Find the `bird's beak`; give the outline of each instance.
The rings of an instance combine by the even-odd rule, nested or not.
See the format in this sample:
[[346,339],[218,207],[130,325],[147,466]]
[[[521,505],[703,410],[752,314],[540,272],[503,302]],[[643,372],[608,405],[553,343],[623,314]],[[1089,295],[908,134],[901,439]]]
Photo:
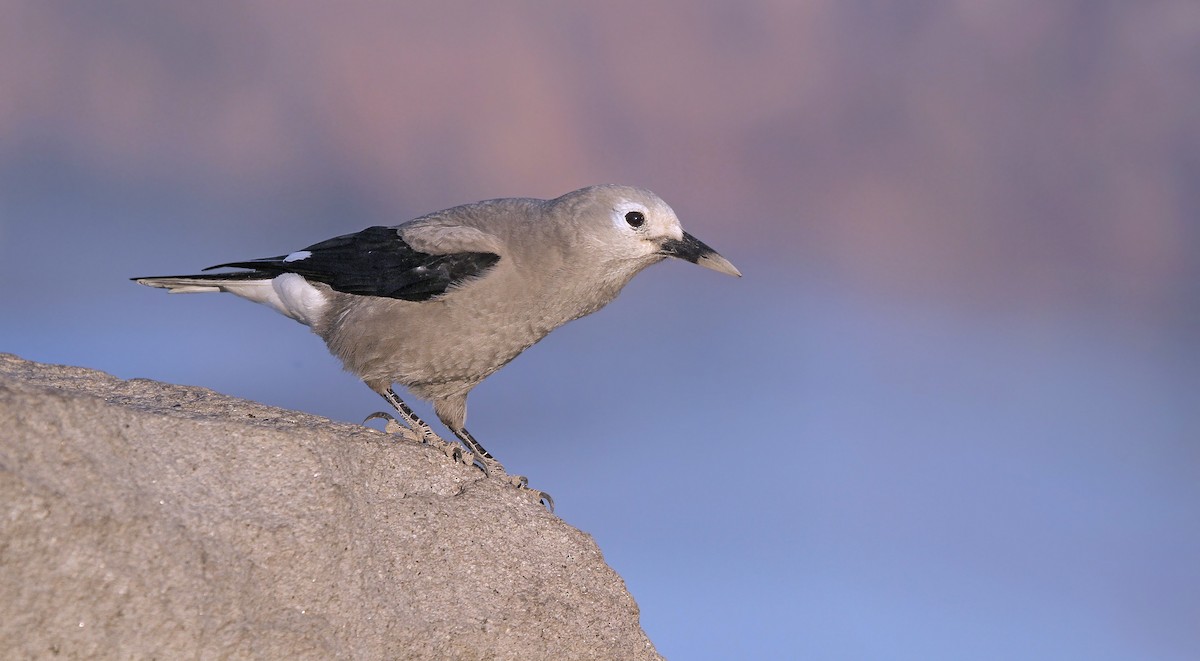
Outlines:
[[684,232],[681,240],[669,239],[663,242],[659,254],[680,258],[706,268],[738,277],[742,275],[734,265],[711,248],[688,233]]

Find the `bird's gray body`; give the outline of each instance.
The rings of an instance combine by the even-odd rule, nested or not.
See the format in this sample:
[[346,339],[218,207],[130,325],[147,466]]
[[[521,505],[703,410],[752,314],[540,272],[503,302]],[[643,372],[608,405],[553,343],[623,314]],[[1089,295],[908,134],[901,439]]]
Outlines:
[[[614,299],[631,278],[647,266],[674,255],[729,274],[740,275],[734,267],[708,247],[683,232],[672,209],[651,192],[626,186],[595,186],[549,200],[518,198],[483,201],[429,214],[393,228],[409,253],[428,258],[444,255],[486,255],[493,260],[448,284],[439,294],[415,300],[342,291],[311,276],[287,272],[288,265],[301,265],[312,254],[307,250],[270,260],[271,272],[142,278],[137,282],[181,292],[226,291],[268,305],[312,327],[347,368],[382,395],[398,382],[419,397],[432,401],[439,418],[461,438],[465,433],[466,397],[472,388],[560,325],[596,311]],[[256,269],[261,260],[234,265]]]
[[400,235],[416,249],[428,252],[463,251],[493,252],[502,258],[482,277],[466,281],[450,295],[422,302],[372,298],[332,292],[332,305],[316,329],[347,368],[373,387],[397,382],[405,385],[412,393],[435,404],[437,415],[452,427],[464,424],[466,395],[475,386],[560,325],[598,310],[612,300],[643,265],[638,262],[615,264],[580,257],[589,248],[567,239],[575,233],[574,216],[552,202],[530,199],[504,199],[460,207],[422,217],[400,227]]

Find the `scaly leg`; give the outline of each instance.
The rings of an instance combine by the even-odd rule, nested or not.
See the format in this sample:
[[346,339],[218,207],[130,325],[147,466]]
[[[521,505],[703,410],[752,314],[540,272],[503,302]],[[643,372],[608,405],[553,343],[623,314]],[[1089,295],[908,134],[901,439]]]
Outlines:
[[457,430],[452,430],[455,434],[467,447],[470,450],[482,458],[494,460],[494,457],[464,428]]
[[429,443],[434,439],[442,441],[433,431],[428,424],[421,420],[409,406],[399,398],[392,388],[388,388],[379,394],[391,404],[400,415],[406,425],[420,436],[422,442]]

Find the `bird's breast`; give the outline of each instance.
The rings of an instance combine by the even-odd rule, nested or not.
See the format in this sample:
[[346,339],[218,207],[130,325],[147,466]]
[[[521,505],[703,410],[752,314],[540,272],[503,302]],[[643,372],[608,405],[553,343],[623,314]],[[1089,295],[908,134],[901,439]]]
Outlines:
[[370,297],[347,298],[341,320],[324,336],[330,348],[352,372],[367,380],[385,380],[401,383],[422,397],[436,397],[448,393],[469,389],[560,326],[600,308],[617,295],[610,286],[570,277],[531,278],[516,269],[502,268],[503,262],[486,276],[453,289],[431,300],[416,302]]

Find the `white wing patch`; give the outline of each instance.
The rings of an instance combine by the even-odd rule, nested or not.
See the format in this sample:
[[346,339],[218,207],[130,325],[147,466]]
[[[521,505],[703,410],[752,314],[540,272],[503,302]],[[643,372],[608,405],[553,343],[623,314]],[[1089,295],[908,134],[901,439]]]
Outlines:
[[251,301],[268,306],[277,311],[310,327],[317,323],[329,303],[325,294],[298,274],[286,273],[272,279],[241,281],[227,281],[218,283],[221,289]]
[[324,293],[298,274],[292,273],[287,273],[276,277],[271,281],[272,287],[282,305],[277,308],[284,314],[311,327],[317,323],[328,305],[328,301]]
[[312,252],[307,250],[302,250],[291,253],[285,257],[282,261],[286,263],[304,260],[312,256]]

